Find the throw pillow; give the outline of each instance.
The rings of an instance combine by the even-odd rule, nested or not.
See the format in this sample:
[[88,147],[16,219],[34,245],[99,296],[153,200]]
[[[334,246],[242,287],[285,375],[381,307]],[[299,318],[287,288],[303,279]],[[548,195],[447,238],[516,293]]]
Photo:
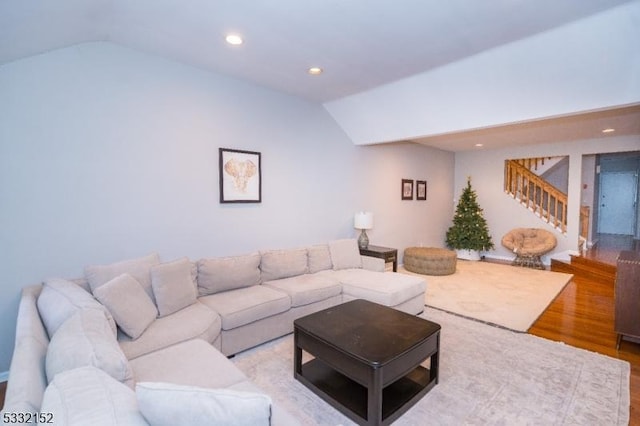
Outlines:
[[106,265],[99,265],[87,266],[85,269],[85,276],[89,283],[92,293],[95,293],[96,288],[125,273],[127,273],[134,277],[143,287],[149,296],[153,299],[153,293],[150,276],[150,268],[160,263],[159,256],[156,252],[144,257],[113,263]]
[[262,281],[264,282],[301,275],[308,273],[308,257],[306,248],[301,249],[281,250],[276,250],[266,251],[261,253],[261,261],[260,266]]
[[144,290],[139,282],[129,274],[123,274],[102,285],[94,290],[94,295],[111,313],[114,318],[116,323],[124,333],[133,339],[137,339],[157,317],[158,312],[156,307],[151,299]]
[[47,350],[45,369],[48,382],[52,381],[57,374],[80,367],[89,366],[97,367],[115,379],[132,387],[134,383],[132,370],[127,360],[110,328],[106,317],[103,312],[93,309],[79,311],[62,324],[51,340]]
[[148,425],[138,408],[135,392],[130,388],[117,381],[98,368],[86,366],[57,374],[44,393],[40,412],[45,421],[51,415],[53,424],[73,426],[82,426],[86,425],[99,426],[126,425],[136,426]]
[[169,315],[195,303],[197,296],[197,285],[195,282],[195,273],[192,269],[193,264],[185,257],[172,262],[156,265],[151,268],[151,280],[160,318]]
[[41,292],[37,300],[37,307],[50,339],[51,339],[57,330],[67,319],[80,310],[85,309],[95,309],[104,311],[107,317],[115,337],[117,331],[114,319],[104,306],[99,303],[92,295],[73,282],[62,279],[50,279],[45,281]]
[[329,247],[333,269],[336,270],[358,268],[362,268],[362,261],[356,239],[343,239],[341,240],[336,240],[329,243]]
[[198,274],[197,279],[199,294],[202,296],[229,290],[247,287],[260,284],[261,280],[259,265],[260,265],[261,257],[259,253],[253,253],[247,255],[219,258],[202,259],[198,261]]
[[332,269],[333,265],[332,265],[330,253],[328,245],[317,245],[308,248],[308,253],[309,273],[315,273],[324,270]]
[[217,424],[228,426],[239,426],[270,425],[271,400],[267,395],[258,393],[239,391],[221,388],[211,389],[163,383],[141,382],[136,385],[136,393],[139,408],[146,420],[153,426],[172,426],[180,424],[196,425]]

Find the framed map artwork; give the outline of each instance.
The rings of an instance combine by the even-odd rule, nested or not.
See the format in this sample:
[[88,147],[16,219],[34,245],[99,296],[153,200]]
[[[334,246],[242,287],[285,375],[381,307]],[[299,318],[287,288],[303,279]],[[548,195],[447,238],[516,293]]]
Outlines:
[[220,203],[261,203],[261,153],[257,152],[239,150],[223,148],[219,148],[219,171]]

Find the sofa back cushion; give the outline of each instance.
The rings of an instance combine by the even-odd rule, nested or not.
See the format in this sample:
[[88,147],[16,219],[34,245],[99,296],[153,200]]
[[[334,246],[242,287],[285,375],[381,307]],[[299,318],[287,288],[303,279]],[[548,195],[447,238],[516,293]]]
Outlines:
[[358,268],[362,268],[362,261],[356,239],[342,239],[330,242],[329,245],[330,255],[334,270]]
[[271,414],[271,400],[269,396],[260,393],[241,391],[223,388],[205,388],[165,383],[144,382],[136,384],[136,394],[140,410],[151,426],[172,426],[180,424],[193,425],[257,426],[261,425],[269,426]]
[[102,311],[88,309],[77,312],[64,323],[53,336],[48,347],[45,367],[48,382],[52,381],[59,373],[81,367],[92,366],[99,368],[117,380],[133,388],[133,373],[128,361],[119,346],[117,341],[110,328],[106,316]]
[[315,273],[324,270],[329,270],[333,267],[330,253],[328,245],[324,244],[325,245],[318,245],[312,246],[308,248],[308,257],[309,273]]
[[260,267],[263,282],[296,276],[305,274],[309,272],[308,263],[307,248],[299,248],[301,249],[279,250],[273,250],[261,252],[261,260]]
[[142,257],[118,262],[106,265],[99,265],[87,266],[85,269],[85,276],[88,281],[93,293],[96,288],[123,274],[127,273],[134,277],[143,287],[149,296],[155,301],[151,284],[150,271],[151,267],[160,263],[159,255],[153,252],[152,254]]
[[202,259],[198,261],[198,273],[197,280],[199,293],[201,296],[261,284],[261,279],[259,265],[260,265],[261,257],[259,253],[252,253],[252,254],[230,257]]
[[156,265],[151,268],[151,282],[160,318],[176,312],[196,302],[197,296],[197,268],[188,258],[184,257],[175,261]]
[[42,321],[46,327],[49,338],[53,337],[58,328],[69,318],[78,311],[84,309],[97,309],[105,312],[114,334],[116,333],[116,324],[110,313],[89,293],[73,282],[63,279],[56,279],[45,280],[41,293],[37,300],[37,305]]
[[125,273],[96,288],[94,292],[95,297],[110,311],[117,324],[123,332],[133,339],[137,339],[158,316],[158,311],[156,306],[138,281],[129,274]]
[[149,425],[138,409],[135,392],[130,388],[117,381],[99,369],[91,366],[86,366],[61,373],[57,375],[47,388],[44,395],[41,412],[45,417],[51,415],[53,419],[53,424],[73,426],[89,425],[96,426],[128,425],[135,426]]

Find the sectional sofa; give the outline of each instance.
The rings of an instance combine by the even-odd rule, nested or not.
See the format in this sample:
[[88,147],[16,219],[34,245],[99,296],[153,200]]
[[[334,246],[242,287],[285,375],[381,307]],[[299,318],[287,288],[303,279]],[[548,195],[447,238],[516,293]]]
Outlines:
[[193,262],[186,258],[162,263],[157,254],[107,265],[87,266],[83,279],[51,279],[23,290],[18,313],[15,346],[2,418],[5,423],[24,423],[28,420],[53,420],[53,424],[131,425],[198,424],[298,424],[295,420],[252,383],[227,357],[292,332],[294,319],[349,300],[362,298],[414,314],[423,311],[426,283],[422,278],[385,271],[382,259],[360,256],[356,241],[349,239],[304,248],[258,252],[240,256],[201,259]]

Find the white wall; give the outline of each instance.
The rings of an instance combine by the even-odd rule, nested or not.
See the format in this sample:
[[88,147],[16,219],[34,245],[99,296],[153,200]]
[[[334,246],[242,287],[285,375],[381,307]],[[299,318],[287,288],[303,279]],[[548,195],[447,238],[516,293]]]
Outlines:
[[[415,145],[355,147],[322,107],[283,94],[106,43],[89,43],[0,66],[0,239],[2,280],[0,284],[0,372],[8,370],[12,350],[17,306],[21,287],[55,276],[80,277],[84,265],[110,262],[158,251],[163,259],[170,260],[180,256],[199,257],[239,254],[260,249],[293,247],[358,235],[352,226],[353,212],[365,209],[375,212],[374,229],[369,233],[372,243],[402,248],[420,243],[441,245],[452,213],[454,154]],[[221,205],[218,201],[218,147],[253,150],[263,153],[263,203],[247,205]],[[399,200],[401,178],[429,180],[429,200],[425,202]]]
[[637,40],[640,40],[640,1],[634,1],[525,39],[495,48],[430,71],[325,104],[327,109],[356,144],[364,144],[413,139],[421,137],[594,110],[640,102],[640,58]]
[[560,252],[568,250],[577,250],[579,231],[579,213],[582,184],[582,155],[611,152],[637,151],[640,147],[640,136],[622,136],[572,142],[561,142],[553,144],[525,146],[495,150],[479,150],[456,153],[455,191],[456,203],[468,176],[472,176],[472,185],[478,194],[478,201],[483,209],[496,249],[486,254],[490,257],[506,258],[511,259],[515,256],[500,244],[502,237],[510,230],[517,227],[535,227],[553,230],[551,226],[540,220],[540,218],[522,206],[503,191],[504,163],[506,159],[565,155],[569,156],[568,213],[567,235],[556,233],[558,245],[554,252]]
[[595,181],[596,177],[596,155],[584,155],[582,162],[582,175],[581,202],[581,206],[589,206],[589,217],[588,232],[587,239],[588,243],[593,243],[594,204],[598,201],[594,199],[596,183]]

